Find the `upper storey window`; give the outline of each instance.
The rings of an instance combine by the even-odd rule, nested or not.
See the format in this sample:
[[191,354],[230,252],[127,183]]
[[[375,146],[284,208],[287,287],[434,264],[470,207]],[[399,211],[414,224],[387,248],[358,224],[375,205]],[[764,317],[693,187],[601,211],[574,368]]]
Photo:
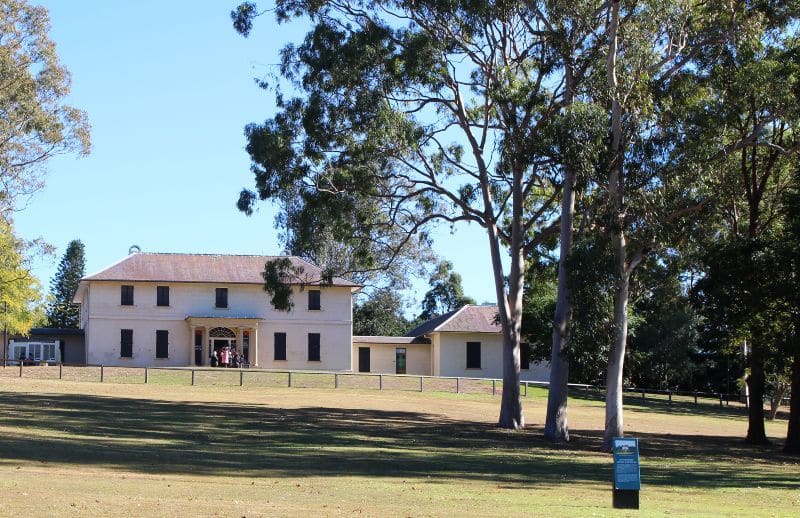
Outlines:
[[216,288],[215,307],[217,308],[224,309],[228,308],[228,288]]
[[320,294],[320,290],[308,290],[308,310],[321,310]]
[[121,285],[121,305],[125,305],[130,306],[134,305],[134,285]]
[[157,306],[170,306],[169,297],[170,291],[168,286],[157,286]]

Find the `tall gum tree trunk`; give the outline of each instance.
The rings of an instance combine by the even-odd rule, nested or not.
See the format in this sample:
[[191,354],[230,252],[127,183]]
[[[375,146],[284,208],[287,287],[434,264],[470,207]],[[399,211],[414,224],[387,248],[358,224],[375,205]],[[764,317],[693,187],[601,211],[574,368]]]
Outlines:
[[625,237],[621,232],[614,238],[617,257],[617,278],[614,308],[614,324],[613,341],[609,356],[607,371],[607,382],[605,417],[605,428],[603,442],[603,449],[610,451],[612,438],[624,436],[623,419],[623,372],[626,347],[628,320],[627,311],[629,284],[629,275],[625,270]]
[[[559,261],[557,287],[557,297],[553,325],[546,419],[544,433],[545,439],[552,442],[569,442],[569,435],[567,407],[568,403],[569,363],[565,355],[568,346],[572,309],[569,298],[568,273],[566,262],[572,250],[574,209],[575,205],[575,176],[573,168],[568,164],[564,168],[565,176],[562,191],[562,199],[559,241]],[[566,105],[571,104],[573,97],[573,77],[571,65],[566,63]]]
[[747,430],[746,442],[753,444],[769,444],[765,429],[764,395],[765,377],[763,359],[760,346],[756,347],[754,342],[751,352],[750,365],[751,371],[747,379],[749,394],[748,431]]
[[546,419],[544,434],[546,439],[553,442],[569,442],[569,434],[567,414],[569,369],[569,364],[565,354],[568,345],[569,331],[572,309],[569,301],[567,259],[572,249],[574,202],[575,204],[574,175],[569,174],[564,182],[560,228],[560,240],[557,297],[552,336],[551,358]]
[[796,326],[794,337],[794,355],[792,367],[791,382],[790,409],[786,441],[784,447],[785,453],[800,454],[800,340],[797,334],[800,330],[800,326]]
[[608,361],[606,385],[605,427],[603,445],[603,450],[610,450],[612,438],[623,436],[622,381],[627,334],[627,312],[629,277],[627,262],[627,247],[625,234],[623,205],[624,193],[622,134],[622,107],[618,98],[618,85],[616,73],[616,61],[618,49],[619,0],[613,0],[608,29],[609,39],[609,50],[607,58],[607,77],[609,90],[611,97],[611,137],[608,194],[611,228],[611,237],[615,255],[615,268],[616,278],[614,312],[614,334]]

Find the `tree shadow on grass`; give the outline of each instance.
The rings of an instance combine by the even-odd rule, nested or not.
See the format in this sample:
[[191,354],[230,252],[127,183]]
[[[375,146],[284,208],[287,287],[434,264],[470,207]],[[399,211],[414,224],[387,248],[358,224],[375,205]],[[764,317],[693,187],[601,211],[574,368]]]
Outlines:
[[[576,431],[577,442],[562,448],[551,448],[541,438],[541,428],[532,427],[520,432],[508,432],[484,423],[443,419],[438,415],[415,412],[314,407],[284,409],[261,405],[179,402],[89,395],[0,393],[0,425],[11,431],[0,436],[0,463],[47,462],[78,465],[94,465],[149,473],[242,476],[379,476],[383,477],[478,480],[516,486],[549,485],[582,482],[607,484],[611,476],[610,457],[598,453],[601,436],[593,431]],[[779,456],[771,452],[744,458],[748,462],[732,462],[740,453],[726,453],[732,442],[725,438],[649,434],[640,437],[645,447],[643,473],[648,484],[718,487],[752,487],[800,488],[797,463],[786,469],[775,469]],[[712,460],[700,465],[663,461],[675,457],[702,460],[713,453]],[[659,461],[647,464],[647,455]]]

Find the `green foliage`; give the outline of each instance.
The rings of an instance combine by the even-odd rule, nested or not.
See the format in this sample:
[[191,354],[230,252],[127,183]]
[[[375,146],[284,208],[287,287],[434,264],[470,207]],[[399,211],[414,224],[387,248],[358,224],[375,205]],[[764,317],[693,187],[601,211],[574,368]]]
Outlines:
[[22,0],[0,0],[0,105],[0,216],[7,218],[17,199],[29,195],[43,185],[44,163],[52,156],[67,152],[89,153],[89,126],[84,112],[64,104],[63,101],[69,93],[70,79],[68,72],[58,62],[55,45],[48,37],[50,27],[47,10],[43,7],[33,6]]
[[411,327],[411,323],[407,321],[403,315],[403,301],[401,296],[395,291],[391,289],[381,289],[372,293],[367,300],[354,306],[353,313],[353,334],[359,336],[403,336]]
[[47,312],[47,323],[48,327],[65,328],[78,328],[80,324],[80,306],[72,302],[80,280],[84,275],[85,269],[84,244],[79,240],[74,240],[69,243],[60,262],[56,273],[51,281],[50,287],[52,298],[48,305]]
[[30,328],[42,320],[42,312],[38,280],[31,275],[28,263],[29,259],[28,255],[32,253],[35,243],[27,243],[18,238],[14,233],[11,226],[0,217],[0,325],[10,333],[26,334]]
[[438,264],[437,269],[429,280],[430,289],[422,299],[422,311],[417,320],[425,321],[457,309],[467,304],[476,304],[475,300],[464,294],[461,275],[454,272],[452,263],[448,261],[443,261]]
[[264,280],[264,289],[270,295],[272,304],[277,310],[284,311],[290,311],[294,305],[292,298],[292,283],[301,278],[304,269],[294,265],[289,258],[281,258],[266,262],[263,274]]

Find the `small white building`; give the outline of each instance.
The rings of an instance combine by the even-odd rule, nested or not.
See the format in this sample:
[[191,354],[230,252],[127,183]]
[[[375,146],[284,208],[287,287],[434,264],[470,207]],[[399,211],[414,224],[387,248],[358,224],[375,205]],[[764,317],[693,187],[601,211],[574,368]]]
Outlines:
[[[457,310],[433,319],[412,330],[404,337],[353,336],[353,371],[360,372],[410,374],[455,377],[502,378],[502,336],[500,324],[497,320],[497,306],[466,305]],[[531,362],[526,347],[523,347],[521,361],[521,381],[547,381],[549,377],[548,364]]]
[[263,287],[265,263],[278,257],[261,256],[151,253],[134,253],[101,272],[82,278],[73,301],[81,305],[81,326],[85,334],[85,363],[130,366],[174,366],[209,365],[211,352],[227,346],[239,352],[251,366],[285,369],[346,370],[351,369],[352,327],[352,294],[360,286],[341,278],[334,278],[332,284],[322,284],[322,273],[318,267],[297,257],[290,257],[293,266],[303,270],[292,282],[294,307],[288,312],[275,310]]

